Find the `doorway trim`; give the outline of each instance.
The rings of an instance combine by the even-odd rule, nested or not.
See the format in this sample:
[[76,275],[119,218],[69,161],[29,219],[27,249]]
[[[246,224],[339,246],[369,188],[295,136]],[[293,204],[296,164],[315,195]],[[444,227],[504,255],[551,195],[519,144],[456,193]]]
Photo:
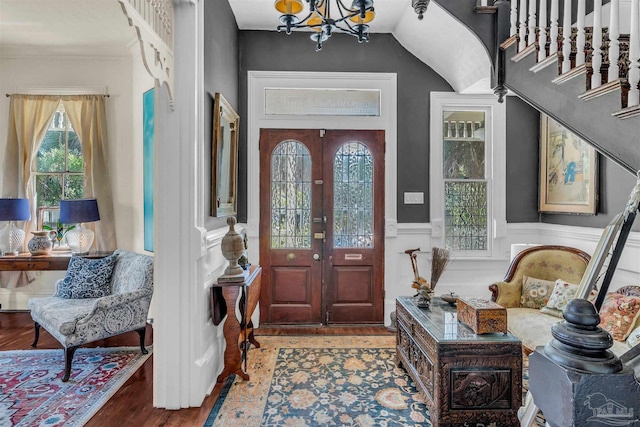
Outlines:
[[[397,75],[393,73],[351,73],[319,72],[255,71],[248,71],[247,112],[247,218],[246,230],[248,239],[249,259],[259,260],[259,164],[259,137],[261,128],[322,129],[352,129],[357,130],[376,129],[385,131],[386,148],[385,159],[385,264],[389,265],[395,257],[394,243],[397,236]],[[329,116],[265,115],[265,88],[326,89],[378,89],[381,94],[380,116]],[[385,292],[393,281],[395,269],[385,268],[384,286]],[[395,300],[388,301],[385,296],[385,323],[388,323],[389,315],[395,308]]]

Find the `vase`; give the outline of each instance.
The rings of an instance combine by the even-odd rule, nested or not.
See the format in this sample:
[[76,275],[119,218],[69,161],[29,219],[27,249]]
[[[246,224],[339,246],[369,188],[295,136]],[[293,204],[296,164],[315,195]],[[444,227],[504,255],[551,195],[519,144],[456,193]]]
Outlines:
[[241,235],[237,233],[234,227],[236,220],[233,216],[227,219],[227,223],[229,226],[229,230],[222,240],[221,245],[222,254],[229,264],[224,273],[227,276],[239,275],[243,273],[243,269],[238,263],[238,259],[242,256],[244,249],[244,243]]
[[32,231],[33,237],[28,243],[28,249],[32,255],[49,255],[52,249],[51,231],[43,230],[36,231]]

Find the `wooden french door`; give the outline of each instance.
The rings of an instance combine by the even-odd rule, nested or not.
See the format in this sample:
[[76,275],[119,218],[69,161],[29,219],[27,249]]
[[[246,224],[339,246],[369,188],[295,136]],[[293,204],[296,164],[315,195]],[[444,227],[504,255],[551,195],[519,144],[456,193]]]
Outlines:
[[260,304],[261,322],[267,324],[323,324],[382,323],[384,302],[384,135],[384,131],[338,130],[262,129],[260,135],[260,260],[263,276]]

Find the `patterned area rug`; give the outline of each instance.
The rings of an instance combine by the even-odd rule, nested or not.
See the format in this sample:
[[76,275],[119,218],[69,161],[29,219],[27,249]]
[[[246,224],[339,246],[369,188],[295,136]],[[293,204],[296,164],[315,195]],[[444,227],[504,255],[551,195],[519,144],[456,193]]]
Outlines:
[[73,361],[71,377],[65,384],[61,380],[64,369],[64,357],[63,350],[29,350],[0,352],[0,426],[83,426],[146,360],[152,353],[151,348],[148,355],[141,354],[139,347],[119,347],[117,348],[81,348],[76,351]]
[[431,426],[422,394],[416,390],[411,379],[404,370],[395,366],[395,336],[304,336],[259,336],[258,341],[262,344],[260,349],[252,348],[249,353],[247,370],[251,378],[248,382],[238,377],[230,376],[204,427],[236,427],[279,426],[295,427],[315,426]]

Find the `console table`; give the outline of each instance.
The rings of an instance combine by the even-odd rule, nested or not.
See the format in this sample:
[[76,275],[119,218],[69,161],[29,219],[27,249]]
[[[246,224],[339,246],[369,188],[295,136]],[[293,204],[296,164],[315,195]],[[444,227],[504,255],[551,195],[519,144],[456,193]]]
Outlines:
[[412,297],[399,297],[396,301],[397,331],[396,363],[407,371],[416,385],[425,395],[432,425],[436,427],[452,427],[456,426],[495,423],[500,426],[519,425],[517,413],[522,401],[522,343],[512,334],[494,333],[477,335],[468,327],[457,320],[456,309],[438,298],[434,299],[429,309],[418,308]]
[[[16,256],[4,256],[0,257],[0,271],[27,271],[31,270],[50,271],[67,270],[72,254],[68,251],[58,253],[53,250],[50,255],[44,255],[32,256],[29,252],[21,253]],[[111,250],[107,252],[92,252],[88,254],[82,255],[82,257],[89,258],[100,258],[105,257],[113,253]]]
[[[217,377],[217,382],[222,382],[232,373],[237,374],[245,380],[249,380],[249,376],[246,372],[247,354],[251,343],[258,349],[261,345],[254,337],[251,317],[259,301],[261,280],[261,266],[251,266],[245,274],[244,281],[231,283],[214,283],[211,288],[211,308],[214,325],[218,325],[228,313],[227,319],[224,324],[223,331],[226,343],[226,348],[224,354],[224,367],[222,373]],[[240,297],[238,307],[240,314],[240,320],[236,315],[236,303]],[[244,368],[242,364],[244,360]]]

